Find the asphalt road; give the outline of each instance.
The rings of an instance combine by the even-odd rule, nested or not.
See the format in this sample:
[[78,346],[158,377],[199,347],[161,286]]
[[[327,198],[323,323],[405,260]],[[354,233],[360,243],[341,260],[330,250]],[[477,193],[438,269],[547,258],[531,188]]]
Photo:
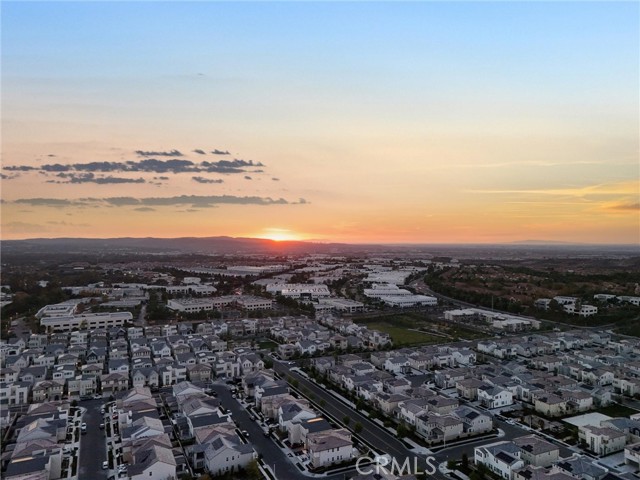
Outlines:
[[87,409],[81,420],[87,423],[87,434],[81,434],[80,440],[78,480],[92,479],[107,479],[107,470],[102,469],[102,462],[107,459],[106,452],[106,446],[104,430],[99,429],[99,424],[103,422],[103,417],[99,410],[103,404],[103,400],[93,400],[80,401],[79,406]]

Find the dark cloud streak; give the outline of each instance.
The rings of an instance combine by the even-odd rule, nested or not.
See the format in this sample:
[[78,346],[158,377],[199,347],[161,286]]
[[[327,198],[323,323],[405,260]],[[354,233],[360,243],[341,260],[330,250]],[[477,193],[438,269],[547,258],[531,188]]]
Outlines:
[[199,176],[195,176],[191,179],[199,183],[208,184],[219,184],[224,182],[224,180],[220,179],[210,179],[203,177]]
[[67,199],[43,198],[27,198],[15,200],[11,203],[35,206],[56,207],[85,207],[89,206],[96,207],[102,206],[123,207],[132,206],[140,208],[147,207],[179,206],[188,205],[192,208],[209,208],[218,205],[257,205],[262,206],[307,204],[306,200],[302,198],[295,203],[282,198],[274,199],[270,197],[248,196],[241,197],[230,195],[207,196],[183,195],[170,197],[149,197],[141,198],[129,197],[83,198],[71,200]]
[[136,150],[135,153],[140,156],[148,157],[153,156],[176,157],[180,157],[185,156],[179,151],[175,149],[169,151],[150,151]]

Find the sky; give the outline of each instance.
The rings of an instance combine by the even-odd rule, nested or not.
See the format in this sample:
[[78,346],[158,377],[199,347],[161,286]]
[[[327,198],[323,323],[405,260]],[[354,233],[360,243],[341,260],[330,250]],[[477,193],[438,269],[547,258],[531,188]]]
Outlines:
[[532,240],[640,245],[640,3],[627,2],[1,2],[2,239],[53,237],[202,237],[218,235],[358,243],[499,243]]

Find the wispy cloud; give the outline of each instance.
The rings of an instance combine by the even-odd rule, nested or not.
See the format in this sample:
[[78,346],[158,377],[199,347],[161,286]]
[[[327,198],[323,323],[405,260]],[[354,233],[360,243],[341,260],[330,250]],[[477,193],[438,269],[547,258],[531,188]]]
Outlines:
[[606,204],[602,206],[606,210],[625,212],[635,212],[640,210],[640,202],[634,202],[636,203],[631,202],[625,203],[615,202],[617,203]]
[[224,151],[218,149],[214,149],[211,153],[217,155],[229,155],[230,153],[230,152],[226,150]]
[[206,152],[204,150],[200,149],[194,149],[193,152],[201,155],[206,155]]
[[198,163],[184,159],[161,160],[152,158],[137,161],[115,162],[93,162],[69,164],[47,164],[40,166],[23,165],[19,166],[6,166],[2,168],[7,171],[38,171],[47,173],[76,172],[110,173],[117,172],[178,173],[211,173],[230,174],[243,173],[248,171],[257,172],[256,168],[265,166],[260,162],[249,160],[236,159],[232,160],[221,160],[213,162],[205,161]]
[[591,185],[561,188],[537,189],[499,189],[469,190],[473,193],[486,194],[507,194],[512,195],[516,194],[529,195],[538,195],[561,196],[578,197],[599,196],[604,197],[608,196],[629,195],[635,194],[636,196],[640,191],[640,184],[638,180],[627,181],[615,183],[608,183]]
[[174,157],[180,157],[184,156],[179,150],[174,149],[169,151],[150,151],[136,150],[135,153],[140,156],[149,157],[155,156]]
[[134,184],[146,183],[145,179],[141,178],[131,178],[107,176],[97,176],[92,173],[78,174],[61,172],[55,176],[64,179],[62,180],[48,180],[47,183],[69,184],[67,183],[76,184],[84,183],[107,184],[115,184],[136,183]]
[[98,207],[102,206],[123,207],[164,207],[188,205],[194,208],[206,208],[224,204],[237,205],[257,205],[262,206],[308,204],[307,200],[301,198],[297,201],[291,201],[281,198],[274,199],[270,197],[221,195],[217,196],[182,195],[170,197],[147,197],[143,198],[125,197],[88,198],[72,199],[40,198],[21,198],[8,203],[60,208],[67,207]]
[[211,179],[199,176],[195,176],[191,179],[199,183],[208,184],[219,184],[224,182],[224,180],[220,179]]

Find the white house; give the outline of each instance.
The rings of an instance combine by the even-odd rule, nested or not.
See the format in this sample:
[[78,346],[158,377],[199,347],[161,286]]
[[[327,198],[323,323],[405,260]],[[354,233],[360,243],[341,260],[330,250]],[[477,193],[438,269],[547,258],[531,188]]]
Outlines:
[[511,441],[502,441],[474,448],[474,458],[476,465],[481,464],[485,465],[490,471],[504,479],[508,480],[512,480],[515,471],[524,467],[525,463],[520,457],[521,449]]

